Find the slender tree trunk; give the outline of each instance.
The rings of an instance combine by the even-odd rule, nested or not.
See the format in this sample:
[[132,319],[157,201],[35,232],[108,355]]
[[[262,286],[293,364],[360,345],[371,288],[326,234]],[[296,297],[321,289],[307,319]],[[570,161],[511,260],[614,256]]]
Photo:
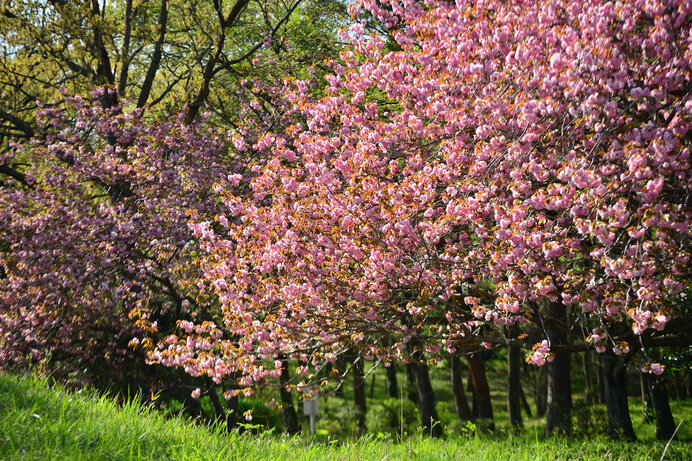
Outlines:
[[203,409],[198,399],[192,398],[189,391],[183,391],[183,395],[180,399],[183,406],[182,412],[196,419],[198,418],[205,422],[209,423],[213,421],[207,413]]
[[520,396],[521,392],[520,374],[521,366],[521,352],[518,347],[510,346],[508,349],[508,376],[509,384],[507,400],[510,426],[518,429],[523,428],[523,422],[521,414]]
[[677,399],[680,400],[686,400],[688,397],[686,384],[684,375],[681,373],[675,374],[675,380]]
[[280,384],[280,394],[282,405],[282,421],[286,432],[290,434],[294,434],[300,431],[300,427],[296,411],[293,402],[292,394],[287,387],[290,381],[290,376],[288,366],[288,362],[286,359],[282,359],[282,365],[281,374],[279,378]]
[[357,425],[359,434],[363,434],[367,431],[366,422],[367,406],[365,388],[365,379],[363,369],[363,358],[354,356],[353,365],[352,364],[353,372],[354,404],[355,404],[356,410]]
[[[344,376],[343,375],[346,369],[346,359],[343,353],[337,357],[335,364],[337,369],[340,376]],[[344,397],[343,382],[343,377],[338,383],[334,391],[335,395],[342,398]]]
[[536,413],[538,417],[544,416],[547,410],[547,367],[543,366],[538,369],[534,387],[534,399],[536,406]]
[[467,361],[473,383],[478,409],[478,425],[481,431],[494,431],[494,420],[492,407],[489,388],[486,375],[484,364],[479,354],[471,354],[467,356]]
[[610,349],[600,355],[604,377],[606,404],[610,427],[609,433],[612,438],[618,438],[623,437],[630,440],[635,440],[636,436],[633,429],[628,407],[626,383],[626,366],[622,357],[617,357]]
[[520,381],[519,387],[520,397],[524,412],[525,412],[527,417],[532,418],[532,412],[524,391]]
[[[653,423],[655,419],[651,398],[651,395],[646,373],[640,372],[639,375],[641,398],[642,403],[643,421],[646,423]],[[640,350],[640,357],[644,358],[643,351]]]
[[435,437],[442,436],[443,429],[437,412],[434,391],[430,380],[429,371],[423,354],[419,349],[412,354],[416,362],[411,364],[416,384],[418,399],[418,404],[421,415],[423,429],[425,434]]
[[597,370],[598,392],[598,403],[604,404],[606,400],[605,393],[605,382],[603,370],[600,360],[596,362],[597,366]]
[[467,392],[469,392],[471,396],[471,411],[472,421],[478,420],[479,415],[478,402],[475,389],[473,385],[473,380],[471,375],[467,381]]
[[375,386],[376,382],[376,376],[377,376],[374,372],[373,374],[370,387],[369,396],[371,399],[374,397]]
[[[227,411],[226,422],[228,432],[240,427],[238,425],[240,421],[239,396],[235,395],[229,398],[226,403]],[[240,428],[241,432],[243,429],[241,426]]]
[[655,416],[656,420],[656,437],[660,440],[667,440],[671,438],[675,431],[675,425],[669,402],[668,394],[666,390],[663,378],[649,373],[646,377],[649,388]]
[[472,416],[466,395],[463,388],[462,371],[462,365],[458,355],[452,354],[450,358],[452,392],[456,410],[458,416],[461,421],[465,421],[472,420]]
[[398,398],[399,394],[397,378],[396,371],[396,365],[392,362],[389,367],[385,367],[387,377],[388,381],[388,393],[390,398]]
[[224,421],[227,417],[227,413],[218,396],[216,386],[214,382],[208,376],[205,380],[206,384],[207,382],[208,389],[205,394],[210,398],[215,413],[215,417],[216,421]]
[[[570,364],[570,352],[555,352],[553,361],[547,364],[548,372],[548,395],[545,432],[547,436],[557,433],[570,435],[572,426],[571,417],[572,402]],[[547,324],[546,332],[551,346],[568,345],[567,334],[566,309],[559,297],[557,302],[548,301],[546,306]]]
[[130,50],[131,28],[132,4],[132,0],[127,0],[125,11],[125,20],[123,41],[123,45],[121,51],[121,57],[122,65],[118,85],[118,94],[121,98],[125,96],[125,92],[127,84],[130,61]]
[[595,403],[596,395],[594,382],[593,369],[592,351],[588,350],[583,353],[583,366],[585,379],[586,393],[586,403],[589,407]]
[[419,404],[416,382],[415,373],[413,365],[414,364],[408,363],[406,365],[408,391],[407,394],[408,399],[417,405]]
[[159,35],[155,44],[154,50],[152,54],[148,69],[138,98],[137,107],[139,108],[145,106],[148,100],[156,74],[160,66],[166,33],[168,15],[167,0],[161,0],[160,11],[158,23],[159,27]]

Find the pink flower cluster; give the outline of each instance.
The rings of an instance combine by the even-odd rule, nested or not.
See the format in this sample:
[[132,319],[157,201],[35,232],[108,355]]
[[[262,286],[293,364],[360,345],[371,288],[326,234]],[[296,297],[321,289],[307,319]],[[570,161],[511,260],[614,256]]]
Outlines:
[[541,343],[537,343],[534,347],[534,352],[526,358],[526,362],[539,366],[543,365],[547,362],[552,362],[554,359],[554,354],[550,352],[549,345],[547,340],[543,340]]

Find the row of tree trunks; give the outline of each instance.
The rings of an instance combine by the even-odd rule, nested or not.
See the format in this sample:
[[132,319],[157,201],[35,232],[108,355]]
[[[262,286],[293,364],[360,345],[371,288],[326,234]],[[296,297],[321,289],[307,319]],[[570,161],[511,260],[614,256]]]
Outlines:
[[[626,381],[626,364],[624,358],[609,350],[599,356],[599,361],[593,361],[592,351],[583,353],[583,364],[587,393],[586,397],[588,406],[601,401],[606,404],[608,414],[610,435],[617,438],[636,439],[628,408]],[[572,402],[569,352],[558,352],[552,361],[538,370],[535,386],[536,408],[538,416],[546,411],[546,434],[570,434],[572,427],[571,414]],[[474,405],[472,410],[463,388],[463,368],[459,355],[451,355],[450,360],[452,394],[457,414],[461,421],[478,420],[480,430],[494,430],[493,414],[488,383],[484,363],[479,353],[467,353],[466,357],[470,373],[469,388],[473,395]],[[413,393],[409,396],[419,407],[422,425],[426,433],[435,436],[443,434],[436,408],[435,397],[424,355],[419,347],[414,353],[415,361],[405,365]],[[641,374],[642,397],[651,409],[657,423],[657,439],[668,439],[674,435],[675,427],[663,379],[655,375]],[[510,425],[515,428],[523,428],[522,409],[531,418],[531,411],[520,383],[521,363],[521,350],[511,346],[508,351],[508,374],[509,378],[508,403]],[[564,323],[566,319],[564,307],[556,302],[546,310],[551,317],[547,332],[552,345],[568,344]],[[365,432],[365,381],[363,375],[362,360],[353,358],[354,388],[354,398],[358,411],[358,429]],[[395,363],[386,368],[389,396],[393,398],[399,397]],[[604,390],[600,397],[599,382]],[[548,397],[541,403],[540,395]]]

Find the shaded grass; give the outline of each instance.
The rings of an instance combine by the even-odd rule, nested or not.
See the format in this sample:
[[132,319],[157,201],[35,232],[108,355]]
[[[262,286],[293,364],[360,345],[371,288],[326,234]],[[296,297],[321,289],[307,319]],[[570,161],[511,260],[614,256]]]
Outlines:
[[[221,429],[198,426],[180,417],[166,418],[154,411],[135,403],[124,403],[120,406],[112,399],[87,390],[74,393],[56,385],[51,386],[45,378],[0,375],[0,460],[132,460],[248,460],[372,460],[417,459],[423,460],[454,459],[492,460],[559,459],[602,460],[659,459],[666,443],[658,442],[620,443],[600,437],[585,439],[543,439],[537,430],[529,430],[520,435],[500,434],[490,437],[478,436],[451,436],[438,441],[414,433],[400,442],[388,435],[333,440],[326,436],[313,439],[306,437],[286,437],[268,432],[258,435],[227,434]],[[671,443],[666,459],[691,459],[692,453],[688,439]]]

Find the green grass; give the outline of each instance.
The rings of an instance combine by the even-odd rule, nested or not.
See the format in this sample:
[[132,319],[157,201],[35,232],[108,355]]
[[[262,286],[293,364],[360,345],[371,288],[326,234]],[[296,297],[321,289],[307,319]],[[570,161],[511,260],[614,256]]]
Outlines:
[[[87,390],[74,393],[56,385],[51,386],[45,378],[0,375],[0,460],[126,460],[135,459],[168,460],[378,460],[411,459],[429,460],[450,459],[492,460],[563,459],[604,460],[659,459],[666,443],[654,441],[628,443],[614,442],[602,437],[563,439],[543,439],[538,429],[529,429],[520,435],[497,434],[491,437],[450,436],[441,440],[433,440],[415,433],[399,442],[388,435],[333,440],[325,435],[312,439],[306,436],[290,438],[271,433],[239,435],[199,426],[180,418],[165,418],[157,412],[134,403],[124,403],[121,407],[112,399]],[[670,445],[665,459],[692,459],[690,440],[681,438]]]

